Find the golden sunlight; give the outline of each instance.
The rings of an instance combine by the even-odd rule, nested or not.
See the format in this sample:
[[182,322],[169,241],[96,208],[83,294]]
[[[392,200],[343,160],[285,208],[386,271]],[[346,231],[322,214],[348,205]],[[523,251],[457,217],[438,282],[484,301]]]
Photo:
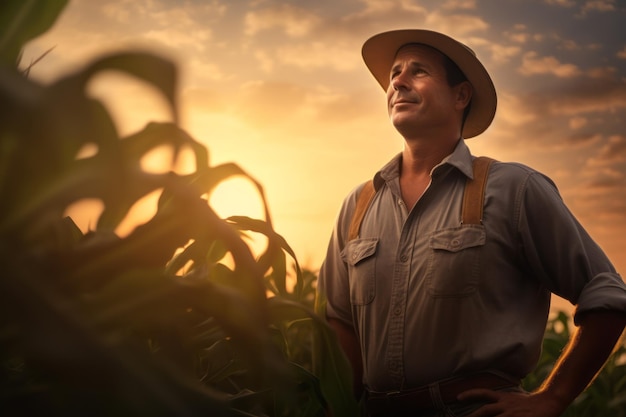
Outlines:
[[225,218],[232,216],[245,216],[257,219],[265,220],[264,209],[262,199],[253,183],[247,179],[240,177],[236,177],[227,180],[218,185],[211,195],[209,201],[210,205],[220,217]]

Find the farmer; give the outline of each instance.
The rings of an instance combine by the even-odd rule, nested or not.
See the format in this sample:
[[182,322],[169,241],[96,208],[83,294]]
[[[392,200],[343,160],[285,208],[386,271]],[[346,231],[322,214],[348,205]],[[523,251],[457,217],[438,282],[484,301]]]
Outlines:
[[[497,416],[558,417],[592,380],[614,348],[626,324],[626,286],[606,256],[565,206],[552,180],[522,164],[482,160],[475,167],[465,140],[479,135],[489,127],[496,110],[496,91],[488,72],[468,47],[445,35],[427,30],[398,30],[379,34],[366,41],[361,52],[368,68],[387,94],[389,119],[405,140],[402,151],[374,175],[371,202],[356,204],[367,186],[362,184],[346,197],[339,214],[318,280],[328,322],[336,332],[353,369],[355,390],[368,416]],[[535,392],[522,392],[519,381],[533,370],[539,358],[552,292],[576,304],[574,322],[578,328],[551,374]],[[354,228],[354,218],[358,204],[366,210]]]

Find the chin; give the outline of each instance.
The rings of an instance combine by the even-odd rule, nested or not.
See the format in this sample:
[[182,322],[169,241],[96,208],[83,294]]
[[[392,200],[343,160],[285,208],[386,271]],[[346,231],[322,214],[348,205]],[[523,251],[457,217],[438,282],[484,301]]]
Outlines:
[[397,130],[401,131],[405,129],[413,129],[416,124],[416,117],[411,115],[401,114],[403,115],[391,115],[390,120],[392,124]]

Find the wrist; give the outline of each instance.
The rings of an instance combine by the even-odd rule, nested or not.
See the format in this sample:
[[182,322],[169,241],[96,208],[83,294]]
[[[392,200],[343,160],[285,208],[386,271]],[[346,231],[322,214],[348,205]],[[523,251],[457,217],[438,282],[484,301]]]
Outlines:
[[573,400],[570,396],[565,393],[561,392],[553,386],[551,387],[542,387],[531,394],[538,398],[552,411],[555,416],[559,416],[566,410]]

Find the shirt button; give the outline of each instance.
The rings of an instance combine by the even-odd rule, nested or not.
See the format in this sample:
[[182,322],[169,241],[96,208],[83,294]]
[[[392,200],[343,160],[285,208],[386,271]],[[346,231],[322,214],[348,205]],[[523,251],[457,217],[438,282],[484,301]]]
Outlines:
[[408,256],[406,255],[401,255],[400,258],[401,262],[406,262],[408,260]]
[[394,315],[399,316],[402,312],[401,308],[398,308],[394,309]]
[[450,242],[450,246],[454,248],[459,247],[461,245],[461,241],[458,239],[454,239]]

